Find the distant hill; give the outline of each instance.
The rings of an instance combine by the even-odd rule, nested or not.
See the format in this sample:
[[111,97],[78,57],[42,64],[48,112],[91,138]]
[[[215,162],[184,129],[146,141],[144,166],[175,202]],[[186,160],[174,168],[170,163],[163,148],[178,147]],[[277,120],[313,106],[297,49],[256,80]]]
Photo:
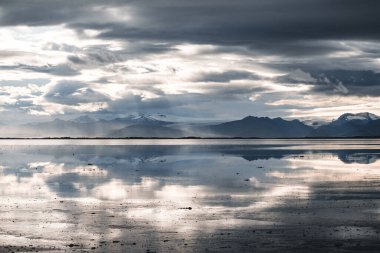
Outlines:
[[314,130],[311,136],[314,137],[361,137],[380,136],[380,117],[374,114],[366,112],[364,113],[353,114],[351,113],[346,113],[342,115],[337,119],[326,125],[320,127]]
[[174,138],[185,137],[185,135],[183,131],[176,129],[168,127],[155,125],[132,125],[113,132],[108,136],[111,137],[143,137],[147,138],[151,137],[162,138]]
[[71,121],[78,123],[93,123],[97,122],[97,120],[93,118],[86,115],[82,116],[81,116],[74,119]]
[[172,123],[167,121],[159,120],[151,116],[143,114],[138,114],[140,115],[130,115],[126,117],[120,118],[116,118],[111,120],[105,121],[107,120],[102,120],[99,122],[105,122],[108,124],[122,124],[123,126],[128,125],[137,125],[135,124],[142,125],[159,126],[163,126]]
[[1,137],[106,137],[116,131],[132,125],[138,125],[147,127],[148,126],[162,126],[172,123],[165,121],[159,120],[152,117],[141,114],[139,115],[132,115],[122,118],[117,118],[110,120],[98,120],[87,116],[83,116],[70,120],[55,119],[50,121],[26,124],[12,127],[12,129],[9,129],[9,125],[3,128]]
[[277,138],[281,137],[286,138],[303,137],[307,137],[312,133],[313,129],[312,127],[306,125],[298,120],[287,121],[281,118],[276,118],[272,119],[267,117],[257,117],[249,116],[239,120],[233,121],[215,125],[205,127],[207,131],[213,132],[212,133],[217,136],[232,137],[247,137],[270,138]]
[[238,120],[215,124],[173,122],[160,120],[167,117],[160,116],[159,119],[148,115],[141,114],[107,120],[94,118],[87,116],[82,116],[69,120],[55,119],[51,121],[27,124],[16,126],[0,125],[0,137],[121,137],[142,137],[147,138],[152,137],[165,138],[169,137],[174,138],[191,136],[198,137],[214,137],[229,138],[233,137],[250,138],[301,138],[310,137],[320,138],[327,137],[332,138],[337,137],[341,138],[348,137],[380,137],[380,117],[374,114],[365,112],[356,114],[346,113],[342,115],[337,119],[330,122],[313,123],[312,121],[308,122],[302,122],[298,120],[287,120],[280,118],[257,117],[251,116]]

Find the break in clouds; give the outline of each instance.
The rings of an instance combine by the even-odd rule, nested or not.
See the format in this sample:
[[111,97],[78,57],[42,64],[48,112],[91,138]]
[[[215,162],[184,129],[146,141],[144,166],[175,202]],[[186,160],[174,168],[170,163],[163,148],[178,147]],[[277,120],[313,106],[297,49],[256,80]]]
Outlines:
[[334,118],[345,112],[356,112],[367,111],[380,114],[380,52],[378,28],[380,24],[378,13],[380,2],[373,0],[317,0],[268,0],[264,1],[248,0],[228,1],[224,0],[192,1],[167,0],[149,1],[61,1],[41,0],[29,1],[5,0],[0,2],[0,115],[4,121],[31,121],[51,117],[74,117],[85,114],[103,118],[110,118],[133,113],[164,114],[176,119],[193,120],[216,119],[236,119],[247,115],[307,118]]

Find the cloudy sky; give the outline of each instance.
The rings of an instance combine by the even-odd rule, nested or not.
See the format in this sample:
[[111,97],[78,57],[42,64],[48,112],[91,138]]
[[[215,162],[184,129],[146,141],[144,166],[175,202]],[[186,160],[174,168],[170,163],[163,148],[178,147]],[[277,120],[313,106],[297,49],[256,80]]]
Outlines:
[[0,116],[3,121],[25,122],[57,117],[66,118],[87,115],[103,118],[110,118],[134,113],[165,114],[173,118],[190,121],[235,119],[250,115],[293,118],[335,118],[345,112],[358,112],[367,111],[380,114],[380,21],[379,17],[380,2],[376,0],[205,0],[157,0],[153,1],[141,0],[120,1],[74,0],[61,1],[49,0],[0,0]]

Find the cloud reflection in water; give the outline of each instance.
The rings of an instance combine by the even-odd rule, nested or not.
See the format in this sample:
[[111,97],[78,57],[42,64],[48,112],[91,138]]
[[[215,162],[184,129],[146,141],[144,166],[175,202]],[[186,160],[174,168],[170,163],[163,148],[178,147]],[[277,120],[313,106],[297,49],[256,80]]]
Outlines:
[[[153,249],[161,251],[180,250],[198,251],[206,247],[217,249],[223,246],[245,251],[253,247],[249,242],[254,239],[259,243],[254,247],[260,247],[260,242],[272,239],[280,242],[273,247],[282,245],[290,239],[276,232],[302,222],[310,225],[309,229],[314,241],[325,240],[322,235],[328,232],[329,228],[313,228],[320,215],[331,218],[329,226],[343,227],[351,218],[340,212],[339,220],[334,218],[344,205],[354,206],[356,211],[372,213],[377,221],[378,206],[376,195],[378,191],[372,184],[380,181],[379,158],[380,151],[372,147],[368,150],[358,149],[341,150],[335,149],[306,150],[299,147],[295,149],[271,149],[250,145],[155,146],[147,145],[125,146],[96,145],[46,146],[13,145],[1,148],[1,165],[0,190],[2,233],[1,244],[11,246],[13,242],[25,246],[32,244],[40,248],[63,249],[72,243],[83,249],[106,249],[111,250],[132,249],[138,245],[140,250]],[[275,235],[263,239],[260,233],[244,237],[249,230],[263,232],[276,231]],[[355,202],[319,202],[330,199],[351,199]],[[357,222],[367,224],[368,216],[356,215]],[[359,205],[369,196],[372,200],[372,207]],[[377,227],[371,227],[366,230],[370,237],[376,235]],[[361,236],[346,230],[349,239],[355,240]],[[232,235],[229,239],[219,237],[227,231]],[[213,239],[206,240],[210,235],[214,235]],[[290,240],[299,240],[296,236]],[[75,230],[75,237],[70,231]],[[340,236],[344,233],[338,229]]]

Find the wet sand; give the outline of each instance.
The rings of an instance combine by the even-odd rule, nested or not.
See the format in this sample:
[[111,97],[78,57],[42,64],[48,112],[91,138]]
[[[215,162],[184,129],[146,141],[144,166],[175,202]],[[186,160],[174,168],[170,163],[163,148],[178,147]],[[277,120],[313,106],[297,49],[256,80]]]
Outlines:
[[230,145],[222,144],[178,145],[137,145],[91,145],[71,143],[67,145],[34,145],[29,143],[3,145],[0,150],[1,171],[0,184],[0,252],[230,252],[380,252],[380,146],[377,140],[366,146],[366,140],[360,140],[350,146],[343,143],[331,145],[331,141],[299,144],[285,143],[257,144],[243,141]]

